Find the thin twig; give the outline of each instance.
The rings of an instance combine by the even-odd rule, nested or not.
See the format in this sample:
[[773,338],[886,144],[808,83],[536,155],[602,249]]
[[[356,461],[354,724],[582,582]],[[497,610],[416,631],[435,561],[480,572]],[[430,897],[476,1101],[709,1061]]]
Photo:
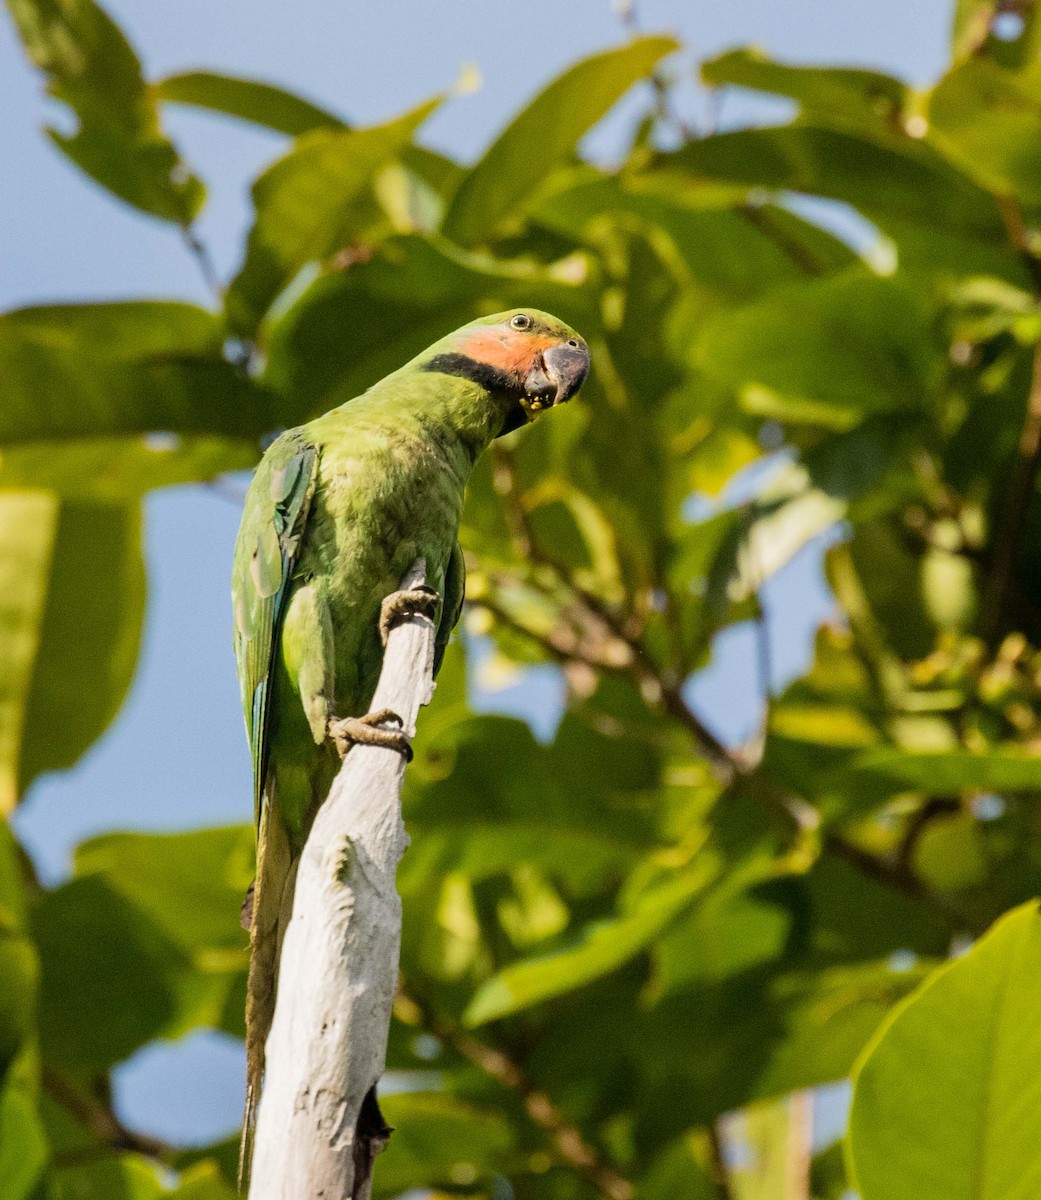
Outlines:
[[212,257],[208,249],[199,237],[192,226],[187,223],[180,226],[182,237],[189,251],[196,262],[205,285],[214,300],[219,304],[222,300],[222,289],[219,276]]
[[726,1160],[725,1149],[725,1141],[718,1122],[709,1123],[707,1131],[712,1178],[717,1200],[733,1200],[733,1193],[730,1185],[729,1170]]
[[[660,69],[656,68],[650,75],[649,80],[655,95],[655,113],[663,123],[672,125],[683,141],[689,141],[694,133],[673,107],[670,86],[667,78]],[[636,38],[643,32],[635,0],[616,0],[614,8],[625,31],[631,37]]]
[[735,206],[734,212],[765,237],[771,241],[798,267],[807,275],[820,276],[825,273],[825,268],[815,254],[803,243],[782,227],[762,206],[745,203]]
[[42,1076],[43,1087],[50,1096],[88,1129],[90,1133],[112,1150],[132,1152],[163,1162],[170,1162],[173,1156],[173,1149],[162,1140],[132,1131],[122,1124],[110,1106],[101,1097],[86,1093],[52,1068],[44,1066]]
[[537,1127],[546,1133],[561,1163],[592,1184],[606,1200],[633,1200],[635,1187],[616,1165],[588,1142],[580,1130],[564,1116],[545,1092],[533,1084],[520,1064],[499,1049],[489,1046],[473,1035],[449,1023],[402,984],[399,988],[399,996],[407,1006],[413,1006],[425,1027],[444,1044],[519,1097],[528,1116]]

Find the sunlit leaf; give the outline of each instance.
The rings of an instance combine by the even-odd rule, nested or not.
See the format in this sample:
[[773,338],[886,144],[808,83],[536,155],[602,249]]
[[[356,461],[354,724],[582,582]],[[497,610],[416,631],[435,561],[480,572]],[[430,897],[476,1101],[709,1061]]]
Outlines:
[[29,58],[46,76],[49,94],[70,106],[79,123],[73,135],[50,129],[52,140],[84,171],[123,200],[155,216],[187,225],[203,203],[203,187],[179,158],[176,148],[162,132],[154,99],[142,77],[139,59],[116,24],[93,0],[7,0]]
[[624,46],[597,54],[578,63],[553,82],[513,119],[461,182],[442,225],[445,236],[466,246],[486,241],[527,197],[531,196],[549,172],[572,157],[582,136],[636,83],[647,76],[664,56],[677,48],[677,43],[669,37],[644,37]]
[[713,86],[734,85],[790,97],[799,102],[803,112],[856,126],[897,127],[908,99],[908,87],[897,79],[874,71],[848,68],[823,68],[793,65],[772,61],[754,47],[730,51],[701,65],[701,75],[705,83]]
[[745,407],[760,415],[840,429],[848,428],[867,416],[886,411],[916,411],[924,402],[930,377],[927,314],[917,296],[892,281],[855,273],[838,278],[795,286],[707,325],[699,341],[698,358],[705,370],[735,387]]
[[435,99],[386,124],[359,130],[316,129],[303,136],[285,156],[267,169],[253,185],[255,216],[242,266],[229,287],[225,297],[229,322],[239,334],[251,335],[274,300],[309,261],[321,260],[350,245],[352,238],[352,207],[372,184],[376,172],[403,151],[423,122],[440,103]]
[[1004,917],[968,956],[936,971],[884,1024],[855,1069],[849,1147],[858,1189],[865,1200],[897,1200],[911,1194],[923,1200],[1005,1200],[1036,1195],[1041,1185],[1041,1163],[1035,1150],[1041,1137],[1041,1084],[1034,1066],[1041,1049],[1041,927],[1035,902]]
[[33,1195],[47,1162],[49,1150],[33,1097],[27,1087],[17,1080],[10,1080],[0,1093],[0,1194],[7,1200],[26,1200]]
[[387,1200],[413,1188],[472,1187],[480,1181],[487,1181],[492,1172],[507,1167],[514,1139],[511,1129],[498,1113],[473,1107],[443,1095],[412,1093],[387,1096],[381,1099],[381,1108],[386,1119],[395,1129],[386,1149],[380,1156],[374,1176],[373,1196]]
[[964,170],[994,192],[1017,195],[1024,203],[1036,203],[1041,196],[1041,65],[1017,72],[1008,71],[985,59],[974,59],[945,76],[931,96],[928,113],[932,140]]
[[193,106],[238,118],[295,137],[320,128],[343,129],[346,125],[341,119],[315,104],[284,89],[266,82],[236,77],[209,71],[192,71],[165,77],[154,86],[154,95],[162,102]]

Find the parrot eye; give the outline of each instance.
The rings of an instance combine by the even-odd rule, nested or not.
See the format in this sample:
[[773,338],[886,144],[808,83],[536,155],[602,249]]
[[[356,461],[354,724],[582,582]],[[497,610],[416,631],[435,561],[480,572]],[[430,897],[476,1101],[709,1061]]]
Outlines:
[[520,330],[526,330],[531,328],[533,323],[532,318],[525,314],[517,314],[511,318],[510,324],[514,328]]

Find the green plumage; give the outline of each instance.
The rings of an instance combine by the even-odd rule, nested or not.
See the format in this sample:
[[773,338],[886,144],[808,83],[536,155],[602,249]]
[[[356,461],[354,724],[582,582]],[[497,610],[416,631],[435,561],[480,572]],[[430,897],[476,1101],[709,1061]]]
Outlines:
[[[379,677],[383,653],[378,627],[381,602],[397,589],[416,557],[425,558],[427,583],[443,598],[435,617],[439,661],[462,606],[464,575],[457,535],[465,485],[475,459],[497,434],[523,421],[523,382],[494,364],[484,373],[464,365],[474,378],[430,368],[439,354],[454,363],[461,347],[502,343],[503,362],[514,369],[517,314],[500,314],[459,330],[354,400],[278,438],[267,451],[248,490],[233,566],[235,648],[254,773],[254,800],[258,834],[258,869],[252,908],[252,956],[247,1007],[250,1118],[263,1067],[263,1046],[272,1016],[278,949],[289,909],[296,863],[318,806],[325,799],[340,764],[327,732],[330,719],[366,714]],[[554,338],[587,351],[573,332],[550,316],[525,310],[523,336],[532,342],[534,356]]]

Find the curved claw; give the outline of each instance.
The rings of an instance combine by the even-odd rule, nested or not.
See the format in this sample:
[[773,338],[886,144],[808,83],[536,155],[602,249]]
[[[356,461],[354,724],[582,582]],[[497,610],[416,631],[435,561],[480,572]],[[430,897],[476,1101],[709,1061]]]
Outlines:
[[403,724],[400,717],[392,709],[382,709],[357,718],[353,717],[329,720],[328,731],[341,757],[345,757],[351,746],[356,744],[381,746],[398,751],[405,757],[406,762],[412,762],[413,752],[410,739],[403,729],[387,729],[382,727],[385,722],[396,722],[399,726]]
[[400,620],[413,615],[424,615],[433,620],[437,605],[440,600],[438,593],[424,585],[413,588],[400,590],[387,596],[382,603],[379,626],[381,642],[386,646],[391,628]]

